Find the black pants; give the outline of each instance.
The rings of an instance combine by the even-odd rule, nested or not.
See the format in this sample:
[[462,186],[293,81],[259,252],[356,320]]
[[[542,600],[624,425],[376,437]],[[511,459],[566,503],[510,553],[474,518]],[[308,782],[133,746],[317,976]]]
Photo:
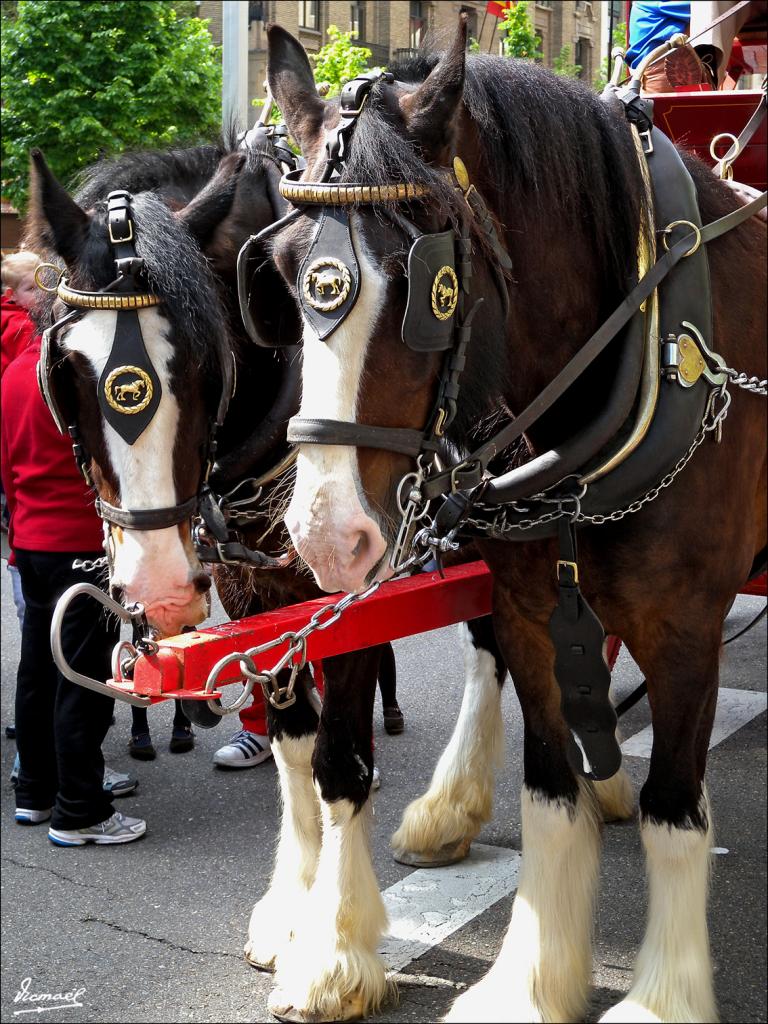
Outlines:
[[[111,722],[115,701],[64,679],[53,662],[50,643],[50,626],[56,601],[67,588],[77,582],[94,582],[94,576],[71,568],[74,558],[98,558],[102,552],[56,553],[15,550],[26,607],[16,691],[16,740],[21,766],[16,792],[16,807],[39,810],[53,808],[52,827],[60,829],[85,828],[108,819],[114,812],[110,797],[103,790],[104,763],[101,746]],[[79,672],[102,681],[111,676],[110,654],[119,637],[119,624],[93,599],[81,596],[71,604],[62,627],[62,649],[69,664]]]

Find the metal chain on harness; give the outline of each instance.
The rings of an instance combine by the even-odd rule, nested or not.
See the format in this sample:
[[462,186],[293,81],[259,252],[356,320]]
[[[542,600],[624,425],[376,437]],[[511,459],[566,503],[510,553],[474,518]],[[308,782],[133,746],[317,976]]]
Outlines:
[[[700,429],[686,451],[671,470],[650,490],[627,506],[611,513],[591,515],[581,512],[580,501],[584,493],[554,499],[542,494],[534,496],[536,500],[554,503],[557,508],[534,519],[523,520],[513,523],[507,522],[505,507],[490,520],[485,520],[468,517],[462,521],[462,526],[489,537],[498,538],[516,531],[525,531],[544,524],[556,521],[566,515],[572,517],[575,523],[588,523],[594,525],[620,521],[628,515],[635,513],[660,496],[662,491],[669,487],[685,467],[709,433],[715,432],[716,438],[720,439],[723,423],[728,413],[731,399],[727,386],[723,385],[711,394]],[[518,513],[525,511],[525,506],[512,502],[508,508]],[[575,512],[565,506],[571,503],[575,503]],[[719,399],[722,403],[719,409],[715,407]]]
[[92,559],[75,559],[72,564],[72,569],[82,571],[87,573],[96,571],[107,567],[109,562],[107,555]]
[[[294,690],[299,671],[306,665],[306,650],[307,640],[313,633],[325,630],[338,621],[347,608],[366,599],[376,592],[384,581],[377,581],[360,593],[346,594],[333,604],[325,606],[314,613],[308,623],[298,631],[287,631],[279,637],[241,652],[235,652],[224,657],[212,668],[204,687],[204,692],[211,693],[216,689],[220,674],[230,664],[238,662],[242,674],[245,678],[243,693],[230,705],[224,706],[214,699],[207,701],[208,706],[215,714],[222,716],[238,711],[246,703],[257,683],[261,686],[266,700],[277,710],[285,710],[296,702]],[[253,659],[287,642],[288,648],[270,670],[259,670]],[[427,549],[419,555],[413,555],[395,569],[398,577],[421,567],[433,557],[431,549]],[[291,671],[287,685],[281,686],[278,680],[278,674],[290,665]]]

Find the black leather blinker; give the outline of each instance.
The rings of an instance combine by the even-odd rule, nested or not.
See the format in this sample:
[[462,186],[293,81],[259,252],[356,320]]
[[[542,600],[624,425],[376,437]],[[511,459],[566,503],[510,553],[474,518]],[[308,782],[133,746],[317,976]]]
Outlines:
[[354,307],[360,289],[360,271],[351,236],[347,210],[327,207],[320,213],[319,226],[307,255],[299,270],[296,287],[303,316],[317,332],[320,339],[324,340],[339,327]]
[[60,356],[53,332],[49,327],[42,335],[40,353],[37,365],[37,382],[42,397],[51,414],[60,433],[66,435],[67,431],[67,422],[57,395],[57,390],[55,378],[56,363]]
[[443,351],[452,347],[454,338],[454,317],[459,294],[459,286],[455,271],[454,234],[451,230],[439,233],[422,235],[412,244],[408,259],[408,300],[402,326],[402,338],[406,345],[414,351]]
[[134,310],[119,310],[111,352],[100,377],[97,390],[100,407],[106,420],[127,443],[132,445],[149,425],[158,407],[162,392],[161,384],[144,345],[138,312]]

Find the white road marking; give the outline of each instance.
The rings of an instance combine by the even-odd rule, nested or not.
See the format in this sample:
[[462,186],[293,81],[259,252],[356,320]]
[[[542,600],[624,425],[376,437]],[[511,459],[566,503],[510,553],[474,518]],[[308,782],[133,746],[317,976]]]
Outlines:
[[[721,688],[719,692],[715,720],[709,746],[710,750],[746,724],[755,717],[766,710],[768,699],[765,693],[737,689]],[[624,755],[650,758],[653,734],[650,724],[638,733],[628,738],[622,745]]]
[[474,843],[468,858],[459,864],[441,868],[417,869],[382,893],[390,922],[390,932],[379,948],[390,971],[399,971],[517,888],[520,857],[520,851]]

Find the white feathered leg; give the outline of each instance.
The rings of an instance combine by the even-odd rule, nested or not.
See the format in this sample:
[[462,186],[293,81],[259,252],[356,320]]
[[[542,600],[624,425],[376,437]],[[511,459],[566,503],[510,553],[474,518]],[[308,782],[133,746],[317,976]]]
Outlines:
[[602,1022],[695,1022],[707,1024],[717,1020],[711,968],[706,912],[712,836],[707,798],[704,793],[703,819],[708,822],[706,830],[689,827],[677,827],[645,821],[641,825],[649,882],[649,907],[646,934],[637,960],[632,988],[625,999],[603,1016]]
[[464,651],[466,681],[459,717],[452,736],[438,762],[427,792],[407,806],[400,825],[391,840],[396,859],[414,866],[437,866],[460,859],[468,852],[471,842],[491,816],[494,787],[494,775],[503,758],[503,726],[501,712],[501,690],[494,656],[486,650],[476,648],[466,623],[459,628]]
[[371,863],[368,839],[369,803],[357,814],[351,801],[342,799],[330,803],[321,802],[323,835],[321,851],[315,880],[305,905],[301,928],[277,962],[276,987],[269,999],[269,1010],[279,1018],[294,1021],[333,1021],[357,1018],[377,1010],[388,991],[384,963],[376,951],[387,926],[386,913]]
[[552,801],[524,787],[522,797],[523,854],[519,888],[515,898],[510,924],[497,960],[483,980],[457,999],[445,1020],[449,1022],[569,1022],[581,1020],[587,1002],[591,973],[591,947],[594,897],[599,867],[599,815],[592,792],[582,783],[575,806],[564,801]]
[[285,737],[272,743],[272,752],[278,768],[283,806],[279,840],[271,883],[264,896],[254,905],[249,924],[249,936],[245,948],[245,956],[251,964],[266,970],[274,968],[276,958],[287,946],[297,925],[303,921],[307,894],[315,878],[321,841],[319,804],[312,780],[311,758],[315,741],[314,734],[298,738]]

